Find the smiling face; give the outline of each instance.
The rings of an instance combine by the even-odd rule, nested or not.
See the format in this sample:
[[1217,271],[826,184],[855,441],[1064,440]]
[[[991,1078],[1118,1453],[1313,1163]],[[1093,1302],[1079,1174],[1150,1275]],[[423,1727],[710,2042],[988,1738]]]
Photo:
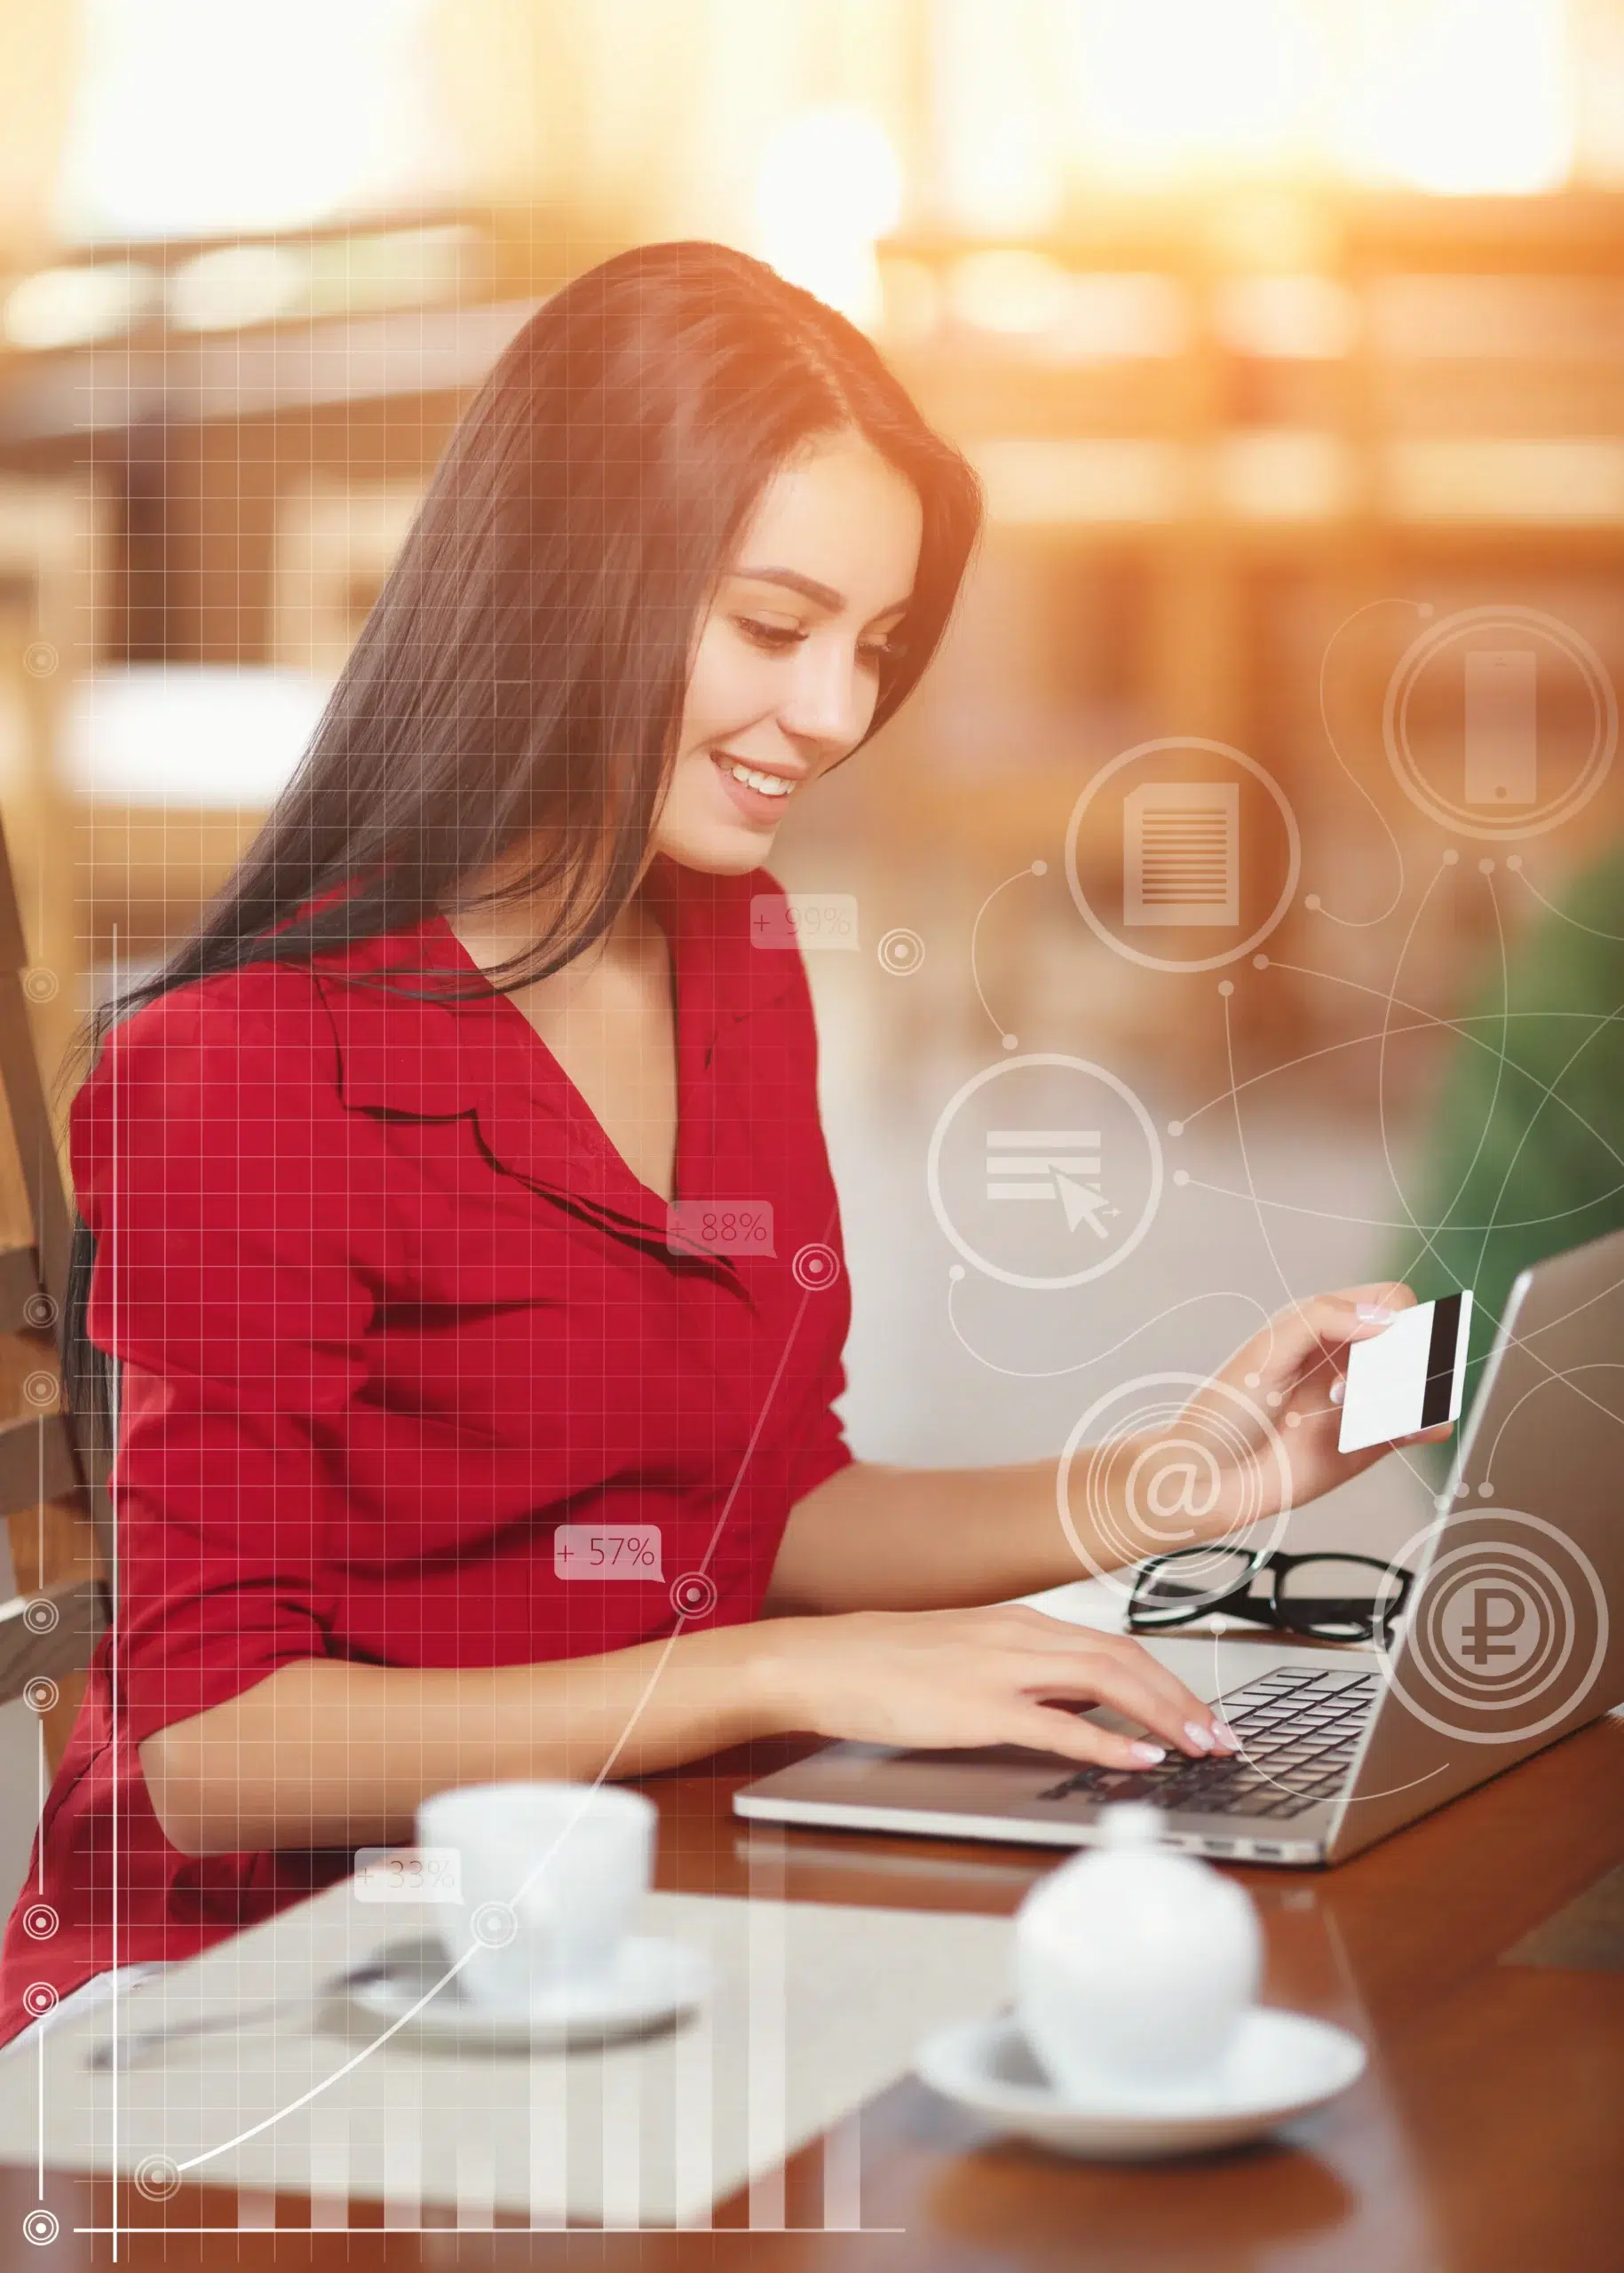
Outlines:
[[794,799],[861,741],[874,717],[886,642],[896,636],[917,571],[923,514],[913,484],[860,435],[819,436],[771,479],[717,587],[700,633],[686,693],[677,755],[654,833],[653,848],[686,867],[715,873],[746,874],[767,859],[777,827]]

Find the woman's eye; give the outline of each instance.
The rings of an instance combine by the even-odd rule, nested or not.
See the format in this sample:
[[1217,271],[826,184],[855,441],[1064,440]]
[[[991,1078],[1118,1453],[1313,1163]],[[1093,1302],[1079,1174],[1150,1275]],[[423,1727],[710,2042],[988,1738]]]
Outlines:
[[756,643],[776,652],[780,652],[799,642],[804,635],[795,628],[770,625],[747,616],[741,616],[734,620],[741,630]]
[[[804,642],[807,635],[803,629],[769,624],[742,614],[733,619],[739,630],[753,643],[774,653],[782,653]],[[895,632],[884,640],[860,645],[857,650],[858,660],[867,668],[876,669],[899,658],[903,643]]]

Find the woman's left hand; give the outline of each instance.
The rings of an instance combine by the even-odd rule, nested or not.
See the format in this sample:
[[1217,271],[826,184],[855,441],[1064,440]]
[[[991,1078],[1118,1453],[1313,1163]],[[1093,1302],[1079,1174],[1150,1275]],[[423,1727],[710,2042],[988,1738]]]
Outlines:
[[[1356,1287],[1318,1296],[1281,1310],[1217,1371],[1167,1430],[1146,1436],[1140,1469],[1153,1529],[1167,1531],[1167,1548],[1232,1535],[1237,1528],[1311,1501],[1385,1456],[1386,1444],[1344,1454],[1336,1450],[1347,1353],[1351,1344],[1376,1334],[1417,1299],[1407,1286],[1389,1283]],[[1176,1514],[1176,1485],[1156,1483],[1157,1471],[1188,1482],[1184,1508]],[[1430,1443],[1449,1436],[1452,1423],[1398,1441]]]

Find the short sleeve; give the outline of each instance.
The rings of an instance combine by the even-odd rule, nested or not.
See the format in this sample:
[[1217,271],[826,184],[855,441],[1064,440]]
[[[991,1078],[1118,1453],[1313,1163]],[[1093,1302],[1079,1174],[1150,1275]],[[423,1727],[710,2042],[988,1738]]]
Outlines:
[[855,1457],[845,1437],[843,1422],[833,1408],[833,1401],[844,1389],[844,1367],[836,1367],[839,1379],[829,1388],[826,1398],[816,1410],[812,1425],[802,1440],[795,1463],[789,1503],[792,1509],[829,1477],[852,1462]]
[[116,1697],[133,1742],[242,1692],[288,1661],[326,1654],[342,1585],[343,1453],[349,1407],[366,1374],[361,1343],[372,1304],[353,1251],[356,1221],[333,1034],[315,989],[302,972],[265,970],[174,991],[116,1028],[72,1109],[70,1147],[77,1200],[97,1242],[87,1325],[92,1342],[121,1363],[120,1428],[112,1485],[117,1529]]

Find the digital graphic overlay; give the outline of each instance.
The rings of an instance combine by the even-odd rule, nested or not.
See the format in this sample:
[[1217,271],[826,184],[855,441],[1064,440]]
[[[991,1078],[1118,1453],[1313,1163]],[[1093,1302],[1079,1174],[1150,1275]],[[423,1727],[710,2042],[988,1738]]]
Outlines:
[[858,900],[852,893],[795,891],[782,894],[762,894],[752,897],[749,917],[751,945],[765,950],[857,950],[860,946]]
[[[1192,1580],[1186,1607],[1192,1613],[1217,1603],[1228,1589],[1230,1575],[1224,1550],[1245,1540],[1249,1551],[1270,1551],[1279,1543],[1290,1511],[1292,1470],[1283,1441],[1264,1407],[1241,1390],[1197,1374],[1167,1373],[1137,1376],[1094,1400],[1066,1437],[1056,1477],[1059,1521],[1083,1576],[1101,1580],[1126,1603],[1133,1594],[1136,1567],[1143,1558],[1202,1546],[1214,1559],[1207,1583]],[[1107,1441],[1126,1446],[1125,1457],[1111,1463],[1082,1456],[1088,1448]],[[1074,1478],[1081,1475],[1081,1504]]]
[[[1190,973],[1222,969],[1256,949],[1278,926],[1295,895],[1301,867],[1301,839],[1294,809],[1272,777],[1254,758],[1228,744],[1194,735],[1148,740],[1120,754],[1091,776],[1073,807],[1066,835],[1066,874],[1073,903],[1097,937],[1114,952],[1146,970]],[[1208,943],[1180,953],[1159,934],[1195,934]],[[1245,911],[1256,904],[1265,912],[1243,932]]]
[[[1594,646],[1573,628],[1540,609],[1495,604],[1462,610],[1429,623],[1400,657],[1387,685],[1382,714],[1382,740],[1393,773],[1417,807],[1442,827],[1485,842],[1523,839],[1549,832],[1574,817],[1599,791],[1616,754],[1619,729],[1616,688]],[[1582,730],[1572,738],[1541,712],[1541,683],[1547,683],[1544,709],[1557,709],[1549,682],[1561,672],[1575,684],[1588,714]],[[1433,727],[1422,756],[1416,752],[1417,718],[1430,688]]]
[[1598,1572],[1577,1543],[1545,1519],[1509,1508],[1465,1508],[1436,1521],[1409,1541],[1398,1559],[1413,1562],[1422,1573],[1403,1637],[1381,1651],[1383,1677],[1408,1710],[1431,1730],[1460,1743],[1493,1747],[1532,1742],[1579,1714],[1592,1693],[1605,1660],[1610,1633],[1609,1604]]
[[1149,1230],[1161,1200],[1163,1184],[1161,1145],[1147,1110],[1127,1084],[1104,1066],[1061,1053],[1033,1053],[989,1066],[959,1087],[938,1117],[926,1155],[926,1187],[936,1221],[953,1247],[973,1268],[1006,1285],[1032,1290],[1081,1287],[1127,1260]]

